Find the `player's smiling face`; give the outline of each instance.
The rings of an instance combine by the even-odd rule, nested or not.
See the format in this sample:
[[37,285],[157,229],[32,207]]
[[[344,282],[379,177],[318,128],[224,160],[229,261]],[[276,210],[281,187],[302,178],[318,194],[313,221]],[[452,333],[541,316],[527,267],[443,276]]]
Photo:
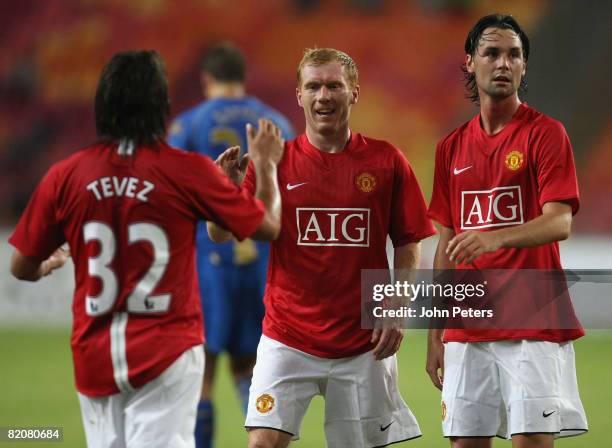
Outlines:
[[512,29],[491,28],[484,29],[473,58],[469,53],[466,60],[467,71],[476,76],[476,82],[481,100],[484,94],[494,99],[504,99],[517,93],[523,76],[526,70],[526,63],[524,59],[522,45],[520,38]]
[[304,110],[307,129],[320,135],[329,135],[347,130],[351,106],[357,102],[360,87],[350,85],[345,75],[343,66],[337,62],[330,62],[319,66],[307,65],[302,68],[301,76],[302,80],[301,84],[296,90],[298,103]]

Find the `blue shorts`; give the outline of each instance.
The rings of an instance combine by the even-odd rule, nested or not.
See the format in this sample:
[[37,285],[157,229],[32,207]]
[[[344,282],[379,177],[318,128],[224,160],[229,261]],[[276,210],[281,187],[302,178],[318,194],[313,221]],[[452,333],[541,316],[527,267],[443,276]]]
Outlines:
[[262,322],[264,314],[263,296],[265,289],[267,266],[267,259],[261,259],[245,265],[237,266],[224,264],[216,265],[210,262],[209,254],[198,254],[198,265],[200,290],[205,327],[205,346],[207,351],[217,354],[225,351],[235,356],[255,355],[262,330]]

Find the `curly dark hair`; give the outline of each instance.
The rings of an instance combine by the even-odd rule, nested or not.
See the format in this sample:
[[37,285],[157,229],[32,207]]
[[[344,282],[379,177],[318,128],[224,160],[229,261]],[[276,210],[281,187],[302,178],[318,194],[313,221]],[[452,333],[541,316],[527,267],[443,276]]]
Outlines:
[[116,53],[103,69],[95,97],[95,119],[98,138],[118,141],[124,139],[132,141],[137,145],[153,143],[165,139],[166,131],[166,123],[170,110],[167,81],[164,62],[157,52],[151,50],[147,51],[128,51]]
[[[482,17],[469,32],[464,45],[465,53],[474,56],[483,33],[485,29],[490,28],[509,29],[514,31],[520,39],[522,44],[522,51],[525,62],[528,60],[530,48],[529,40],[526,34],[515,19],[510,15],[499,14],[497,13]],[[461,67],[466,90],[466,97],[475,104],[479,104],[479,96],[474,73],[468,72],[465,62]],[[523,76],[520,83],[519,90],[519,94],[524,94],[527,89],[527,83],[526,76]]]

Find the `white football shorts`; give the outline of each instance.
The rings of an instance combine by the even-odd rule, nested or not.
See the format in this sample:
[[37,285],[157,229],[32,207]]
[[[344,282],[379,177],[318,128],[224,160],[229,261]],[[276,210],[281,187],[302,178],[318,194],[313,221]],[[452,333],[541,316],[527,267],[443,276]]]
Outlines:
[[571,342],[559,343],[530,340],[509,340],[490,342],[449,342],[445,344],[445,365],[442,397],[443,433],[445,437],[497,436],[508,439],[514,434],[541,433],[551,433],[558,437],[574,436],[586,432],[588,427],[584,410],[579,396],[576,376],[574,348]]
[[262,335],[257,352],[257,361],[254,371],[245,426],[249,428],[271,428],[291,434],[294,440],[298,439],[301,423],[312,398],[321,394],[325,400],[325,431],[328,447],[332,448],[343,447],[380,447],[401,441],[419,437],[421,433],[416,419],[400,395],[397,385],[397,365],[395,355],[377,362],[371,352],[352,357],[337,359],[320,358],[287,346]]
[[137,448],[141,447],[156,448],[195,448],[194,432],[198,400],[200,396],[204,366],[203,345],[197,345],[187,350],[159,376],[133,392],[121,393],[104,397],[89,397],[78,393],[88,448]]

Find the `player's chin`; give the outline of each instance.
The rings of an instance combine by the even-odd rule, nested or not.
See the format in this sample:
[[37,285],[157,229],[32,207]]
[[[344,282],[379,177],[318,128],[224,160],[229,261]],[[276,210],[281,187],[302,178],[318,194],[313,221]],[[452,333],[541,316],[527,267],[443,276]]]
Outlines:
[[336,122],[317,122],[316,130],[320,135],[334,134],[338,127]]
[[513,95],[518,91],[511,83],[506,85],[502,85],[492,86],[490,93],[492,97],[499,99],[504,99]]

